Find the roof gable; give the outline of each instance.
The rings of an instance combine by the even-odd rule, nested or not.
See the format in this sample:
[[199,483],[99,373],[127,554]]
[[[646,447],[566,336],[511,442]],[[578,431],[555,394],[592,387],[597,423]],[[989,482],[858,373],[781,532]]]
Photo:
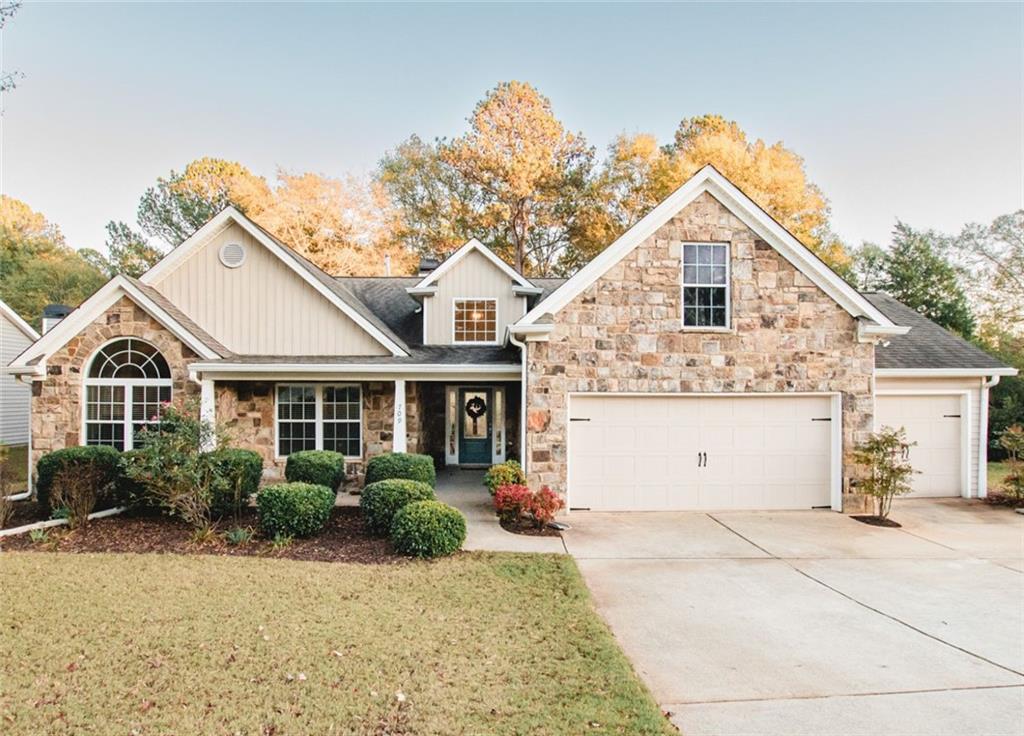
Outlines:
[[863,317],[883,328],[899,329],[894,323],[830,268],[819,258],[713,167],[706,165],[643,218],[629,229],[566,282],[535,305],[515,326],[536,325],[544,315],[557,312],[568,304],[701,194],[708,192],[754,232],[854,317]]
[[491,249],[485,246],[477,238],[472,238],[452,254],[436,268],[423,277],[419,282],[409,289],[410,293],[414,293],[430,288],[446,273],[453,269],[458,263],[471,253],[476,252],[481,254],[519,286],[531,291],[535,289],[534,285],[527,279],[494,253]]

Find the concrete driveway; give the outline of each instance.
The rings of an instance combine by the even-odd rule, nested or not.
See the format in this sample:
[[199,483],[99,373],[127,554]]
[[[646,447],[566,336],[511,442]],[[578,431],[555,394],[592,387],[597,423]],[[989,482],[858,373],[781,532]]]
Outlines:
[[901,530],[875,528],[829,511],[738,513],[573,513],[563,541],[577,560],[600,611],[655,696],[687,736],[745,734],[876,736],[883,734],[1024,734],[1024,516],[973,501],[910,500],[897,503],[892,516],[904,525]]

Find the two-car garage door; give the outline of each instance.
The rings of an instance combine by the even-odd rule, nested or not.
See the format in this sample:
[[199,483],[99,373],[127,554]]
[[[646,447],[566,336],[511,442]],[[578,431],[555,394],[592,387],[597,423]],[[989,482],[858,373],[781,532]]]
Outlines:
[[568,446],[570,507],[597,510],[652,510],[799,509],[829,506],[832,450],[832,402],[829,396],[760,395],[756,396],[628,396],[591,394],[571,396]]

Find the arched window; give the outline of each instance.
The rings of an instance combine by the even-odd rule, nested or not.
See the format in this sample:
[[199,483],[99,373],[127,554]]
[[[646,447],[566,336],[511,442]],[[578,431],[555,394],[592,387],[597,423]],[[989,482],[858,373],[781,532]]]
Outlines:
[[136,433],[145,426],[158,421],[162,405],[171,399],[171,372],[166,360],[154,346],[135,338],[121,338],[107,344],[97,351],[90,362],[85,379],[85,445],[109,445],[121,450],[131,450],[136,444]]

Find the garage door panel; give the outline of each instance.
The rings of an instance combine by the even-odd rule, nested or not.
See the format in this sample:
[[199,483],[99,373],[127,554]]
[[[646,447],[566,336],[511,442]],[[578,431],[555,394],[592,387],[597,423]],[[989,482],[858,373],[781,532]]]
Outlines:
[[875,398],[875,427],[904,428],[909,441],[917,443],[909,449],[908,461],[917,472],[911,479],[913,490],[909,497],[956,497],[962,494],[963,423],[961,396],[956,394],[881,395]]
[[665,425],[658,426],[642,426],[638,428],[638,438],[639,446],[645,454],[660,453],[664,453],[668,451],[669,447],[669,438],[665,430]]

